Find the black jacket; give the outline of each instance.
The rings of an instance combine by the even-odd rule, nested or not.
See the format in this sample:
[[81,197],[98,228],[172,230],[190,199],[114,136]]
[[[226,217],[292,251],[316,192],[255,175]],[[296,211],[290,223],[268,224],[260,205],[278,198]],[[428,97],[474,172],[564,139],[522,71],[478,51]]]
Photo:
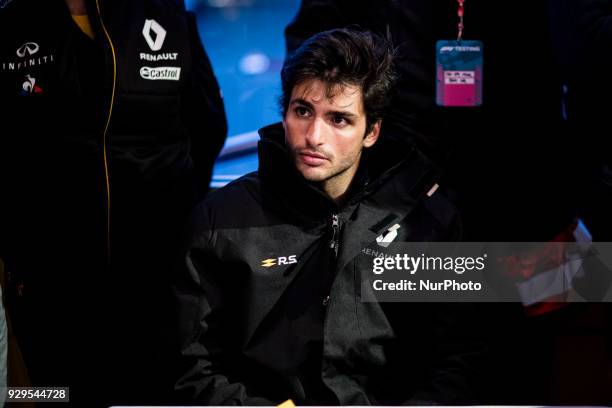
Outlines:
[[[3,111],[0,138],[0,258],[5,259],[12,286],[9,295],[16,329],[35,385],[70,384],[73,400],[93,402],[83,387],[94,387],[104,377],[107,391],[95,399],[100,402],[120,388],[137,399],[116,399],[112,402],[159,402],[157,382],[167,371],[152,354],[162,354],[159,338],[165,335],[170,263],[179,229],[199,197],[206,193],[214,161],[226,137],[226,119],[218,85],[199,37],[194,16],[186,12],[182,0],[86,1],[95,39],[90,39],[75,25],[63,0],[15,0],[0,9],[0,105]],[[81,312],[85,310],[88,318],[84,323]]]
[[[482,349],[474,333],[461,326],[463,309],[430,304],[364,303],[360,301],[360,273],[356,265],[362,250],[393,224],[398,223],[403,227],[397,239],[403,241],[445,241],[458,239],[459,227],[456,211],[441,194],[425,195],[438,176],[435,167],[416,150],[379,141],[366,159],[368,176],[352,193],[347,203],[339,207],[320,191],[306,182],[296,170],[284,147],[283,130],[279,125],[261,130],[259,173],[250,174],[213,193],[195,210],[191,235],[175,291],[178,299],[183,371],[176,388],[188,402],[217,405],[279,403],[288,398],[306,404],[315,402],[336,405],[396,404],[408,401],[469,401],[474,364]],[[289,345],[271,340],[278,316],[291,312],[282,308],[301,305],[299,300],[286,299],[287,293],[297,297],[299,293],[293,282],[307,285],[309,275],[315,280],[318,273],[336,276],[331,285],[313,295],[324,314],[322,354],[311,356],[317,362],[323,381],[332,393],[328,399],[314,401],[305,395],[296,372],[286,368],[291,363],[285,359]],[[318,270],[321,246],[328,250],[332,242],[337,251],[325,271]],[[302,336],[317,336],[312,331],[304,330]],[[339,224],[334,227],[334,214]]]
[[[135,208],[151,201],[167,203],[170,196],[187,206],[197,192],[200,197],[207,189],[214,161],[224,142],[227,129],[223,104],[217,83],[199,37],[194,16],[185,12],[182,1],[105,1],[99,11],[95,1],[86,2],[96,39],[91,40],[81,32],[72,20],[64,2],[55,0],[42,2],[19,0],[10,3],[0,11],[0,30],[3,40],[0,46],[0,96],[3,108],[3,128],[0,148],[3,185],[9,185],[6,194],[10,210],[24,209],[24,203],[46,195],[56,196],[54,208],[59,214],[82,213],[84,218],[100,220],[106,232],[107,224],[121,224],[124,208]],[[156,24],[144,35],[146,20],[153,20]],[[159,79],[161,73],[176,75],[169,79]],[[164,40],[148,45],[147,36],[152,40]]]

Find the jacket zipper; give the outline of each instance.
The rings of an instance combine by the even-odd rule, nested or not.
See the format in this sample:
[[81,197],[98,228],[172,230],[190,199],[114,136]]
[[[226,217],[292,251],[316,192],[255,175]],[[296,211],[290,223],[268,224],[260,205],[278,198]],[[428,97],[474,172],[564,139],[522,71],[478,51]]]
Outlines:
[[339,247],[339,218],[337,214],[332,214],[332,238],[330,242],[330,248],[334,250],[335,256],[337,259]]
[[[332,214],[332,237],[329,244],[329,248],[334,251],[334,259],[337,260],[339,248],[339,228],[340,230],[339,216],[336,214]],[[330,301],[330,295],[329,292],[322,302],[323,306],[327,306]],[[331,288],[328,289],[331,290]]]
[[107,150],[108,140],[108,131],[110,124],[115,98],[117,70],[117,63],[114,45],[106,28],[101,14],[100,1],[96,0],[96,7],[100,25],[111,49],[113,66],[113,76],[111,98],[109,106],[107,118],[104,127],[102,140],[103,156],[106,196],[107,243],[107,254],[108,260],[110,263],[111,243],[110,233],[111,231],[111,223],[110,219],[111,215],[110,176],[109,178],[109,164]]
[[[337,260],[339,248],[339,235],[340,223],[338,214],[333,213],[331,218],[332,236],[328,247],[334,251],[334,269],[337,268]],[[336,276],[334,276],[327,288],[327,293],[322,301],[322,305],[325,310],[323,318],[323,337],[325,340],[326,334],[326,330],[328,319],[328,308],[331,298],[331,287]],[[325,380],[326,353],[325,353],[327,341],[323,340],[323,343],[321,369],[321,378],[325,387],[329,388]],[[335,270],[327,272],[335,274]]]

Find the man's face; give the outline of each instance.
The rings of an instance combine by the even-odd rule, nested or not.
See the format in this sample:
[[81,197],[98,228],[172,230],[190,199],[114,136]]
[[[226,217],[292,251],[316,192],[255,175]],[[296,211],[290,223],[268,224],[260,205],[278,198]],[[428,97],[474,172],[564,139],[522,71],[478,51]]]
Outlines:
[[295,165],[306,180],[322,184],[323,188],[334,200],[346,192],[357,170],[363,148],[372,146],[378,138],[380,122],[376,123],[366,136],[366,117],[363,106],[362,92],[359,86],[348,85],[335,87],[330,95],[326,95],[326,84],[319,80],[311,80],[301,83],[293,88],[288,107],[283,121],[286,144],[293,157]]

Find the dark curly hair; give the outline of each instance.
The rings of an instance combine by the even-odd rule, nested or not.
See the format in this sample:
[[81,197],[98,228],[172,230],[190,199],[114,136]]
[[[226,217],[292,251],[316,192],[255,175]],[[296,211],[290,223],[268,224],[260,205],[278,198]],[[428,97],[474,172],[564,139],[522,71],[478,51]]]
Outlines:
[[366,114],[366,134],[370,131],[374,123],[383,117],[389,103],[389,95],[395,79],[395,74],[393,66],[394,53],[390,42],[373,33],[352,28],[343,28],[318,33],[307,40],[286,59],[281,72],[282,92],[281,101],[283,117],[287,111],[292,91],[299,84],[309,80],[320,80],[326,84],[328,97],[332,95],[337,86],[348,85],[359,86],[362,92],[364,109]]

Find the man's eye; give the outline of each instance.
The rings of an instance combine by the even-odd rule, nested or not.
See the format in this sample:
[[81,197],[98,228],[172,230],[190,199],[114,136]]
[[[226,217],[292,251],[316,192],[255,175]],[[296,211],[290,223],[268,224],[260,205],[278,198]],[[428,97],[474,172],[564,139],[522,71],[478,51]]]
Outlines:
[[345,117],[344,117],[340,115],[334,115],[332,118],[332,122],[336,125],[343,126],[348,124],[348,122]]
[[308,116],[309,112],[307,108],[301,107],[296,107],[295,110],[296,115],[299,117],[304,117]]

